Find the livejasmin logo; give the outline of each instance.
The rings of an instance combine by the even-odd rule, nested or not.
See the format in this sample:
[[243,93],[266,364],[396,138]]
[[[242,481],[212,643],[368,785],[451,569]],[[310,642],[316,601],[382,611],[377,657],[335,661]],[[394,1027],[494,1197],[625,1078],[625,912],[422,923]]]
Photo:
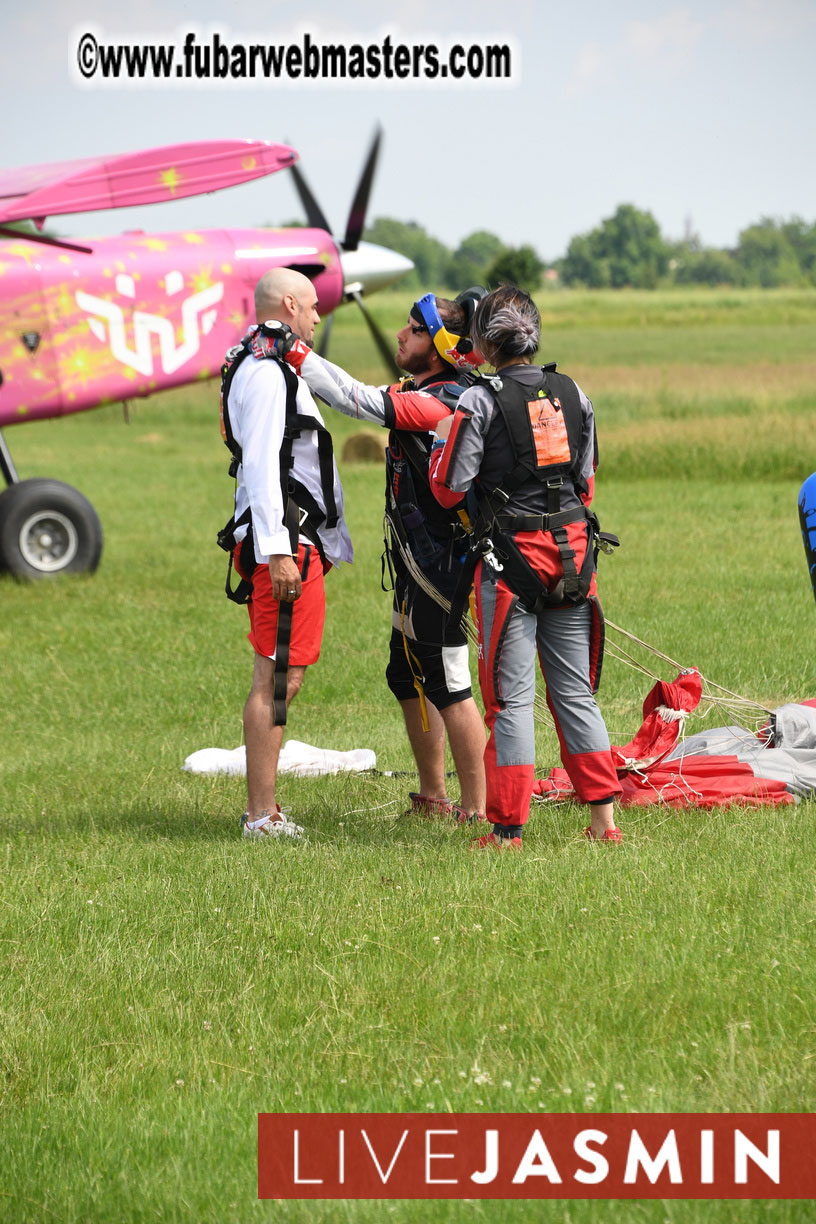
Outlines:
[[263,1114],[259,1116],[259,1197],[285,1198],[808,1198],[816,1195],[814,1162],[801,1159],[816,1141],[816,1115],[646,1115],[624,1114],[588,1115]]
[[[623,1181],[627,1185],[635,1185],[641,1171],[652,1185],[666,1168],[671,1184],[683,1184],[683,1175],[674,1128],[670,1130],[654,1157],[635,1128],[629,1138]],[[505,1153],[505,1163],[513,1169],[512,1184],[521,1186],[531,1178],[543,1178],[553,1184],[562,1185],[564,1181],[539,1130],[534,1129],[522,1156]],[[592,1145],[605,1145],[610,1136],[597,1128],[579,1131],[572,1142],[575,1157],[588,1165],[570,1171],[574,1180],[585,1185],[593,1185],[606,1181],[610,1173],[609,1161]],[[767,1133],[769,1151],[763,1153],[737,1129],[734,1134],[734,1182],[746,1185],[749,1154],[776,1185],[779,1181],[779,1133],[777,1129]],[[459,1185],[459,1178],[434,1175],[433,1168],[455,1159],[452,1143],[460,1136],[457,1129],[426,1129],[422,1132],[425,1185]],[[499,1130],[487,1129],[484,1134],[483,1169],[475,1169],[469,1176],[469,1181],[487,1186],[496,1181],[499,1174]],[[410,1132],[408,1128],[403,1130],[396,1147],[386,1166],[387,1150],[380,1158],[366,1128],[361,1128],[359,1133],[380,1181],[386,1186]],[[700,1134],[700,1181],[711,1186],[714,1181],[714,1131],[704,1129]],[[295,1185],[323,1185],[324,1177],[300,1177],[300,1131],[294,1130],[293,1172]],[[345,1128],[339,1131],[336,1169],[326,1170],[329,1179],[336,1173],[338,1184],[345,1184]],[[353,1143],[358,1136],[352,1131],[349,1137]]]

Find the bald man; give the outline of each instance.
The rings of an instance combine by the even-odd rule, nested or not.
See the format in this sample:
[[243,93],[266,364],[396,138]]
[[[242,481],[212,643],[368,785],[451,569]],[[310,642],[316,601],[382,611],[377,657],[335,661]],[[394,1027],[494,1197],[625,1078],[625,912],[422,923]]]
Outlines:
[[302,684],[306,667],[319,659],[325,615],[324,572],[341,561],[352,561],[352,548],[343,513],[343,494],[324,422],[307,386],[278,360],[260,324],[269,318],[285,322],[310,344],[319,318],[315,288],[305,276],[286,267],[266,272],[255,289],[256,325],[228,355],[222,378],[222,434],[233,455],[237,482],[234,517],[228,525],[233,564],[242,581],[236,594],[240,603],[248,593],[249,639],[255,652],[252,686],[244,708],[248,801],[241,823],[244,837],[302,837],[303,829],[283,816],[276,795],[277,768],[287,710]]

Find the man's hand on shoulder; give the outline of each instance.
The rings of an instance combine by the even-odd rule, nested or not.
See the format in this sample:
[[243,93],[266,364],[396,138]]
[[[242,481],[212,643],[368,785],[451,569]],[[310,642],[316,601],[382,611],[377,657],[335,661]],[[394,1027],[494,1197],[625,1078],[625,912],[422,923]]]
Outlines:
[[453,413],[440,419],[437,424],[435,430],[436,437],[441,440],[446,440],[450,433],[453,422]]
[[309,346],[285,323],[275,320],[267,320],[261,324],[261,330],[264,336],[272,342],[271,346],[276,356],[285,361],[299,374],[302,362],[311,350]]

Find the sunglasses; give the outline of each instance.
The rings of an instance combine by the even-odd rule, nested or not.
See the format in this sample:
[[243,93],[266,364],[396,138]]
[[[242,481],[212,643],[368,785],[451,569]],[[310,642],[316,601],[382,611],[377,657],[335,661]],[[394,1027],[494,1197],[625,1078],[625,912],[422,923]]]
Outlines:
[[422,333],[426,333],[429,329],[424,325],[417,325],[412,322],[411,321],[410,326],[412,334],[417,335]]

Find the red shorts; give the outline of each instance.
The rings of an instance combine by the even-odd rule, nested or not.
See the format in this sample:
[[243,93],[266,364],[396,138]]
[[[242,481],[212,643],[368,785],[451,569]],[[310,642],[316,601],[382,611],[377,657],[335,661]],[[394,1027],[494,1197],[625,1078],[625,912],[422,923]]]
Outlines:
[[[319,554],[312,545],[299,543],[298,564],[302,582],[302,593],[292,606],[289,663],[294,666],[307,666],[317,662],[320,652],[325,616],[324,574]],[[275,658],[279,602],[273,598],[268,563],[256,565],[252,576],[253,593],[247,605],[252,629],[247,637],[258,655]],[[245,577],[238,564],[239,549],[235,549],[234,564],[240,576]]]

